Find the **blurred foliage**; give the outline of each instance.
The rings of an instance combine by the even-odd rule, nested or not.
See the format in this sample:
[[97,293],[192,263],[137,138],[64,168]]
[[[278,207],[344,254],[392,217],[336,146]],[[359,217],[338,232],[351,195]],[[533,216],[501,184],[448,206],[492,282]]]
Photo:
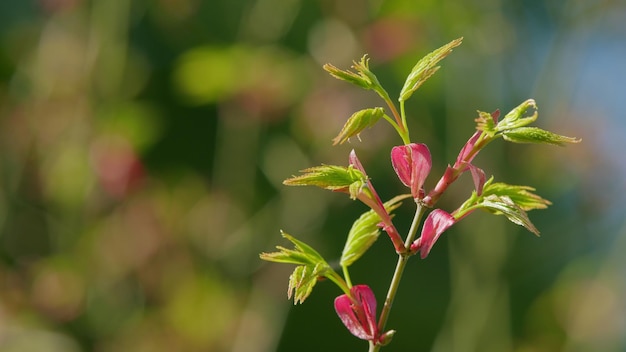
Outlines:
[[[402,191],[390,168],[389,149],[400,142],[385,125],[362,132],[363,143],[332,147],[330,143],[352,111],[381,104],[375,95],[333,80],[320,67],[329,61],[341,69],[368,52],[370,64],[392,96],[397,96],[406,75],[419,57],[460,35],[466,40],[406,106],[417,139],[433,151],[433,175],[441,172],[472,132],[475,111],[508,110],[527,98],[537,99],[541,123],[560,134],[582,137],[584,143],[567,148],[494,144],[476,162],[503,182],[532,185],[555,206],[530,215],[543,234],[539,240],[501,219],[477,213],[448,232],[426,260],[410,264],[388,326],[401,328],[389,349],[431,351],[623,351],[626,347],[626,262],[621,254],[626,248],[623,209],[625,183],[623,97],[626,7],[622,2],[454,1],[153,0],[34,0],[0,2],[0,351],[334,351],[366,348],[346,332],[331,307],[337,288],[322,282],[303,306],[291,307],[286,295],[288,268],[260,262],[257,253],[274,248],[281,228],[313,245],[327,258],[338,258],[351,224],[365,208],[339,196],[314,189],[286,188],[280,182],[300,169],[321,163],[347,165],[347,152],[355,147],[383,199]],[[353,282],[370,284],[379,300],[383,298],[396,259],[388,241],[378,241],[353,270]],[[459,185],[441,203],[455,208],[468,195]],[[398,228],[407,228],[409,210],[397,209]]]

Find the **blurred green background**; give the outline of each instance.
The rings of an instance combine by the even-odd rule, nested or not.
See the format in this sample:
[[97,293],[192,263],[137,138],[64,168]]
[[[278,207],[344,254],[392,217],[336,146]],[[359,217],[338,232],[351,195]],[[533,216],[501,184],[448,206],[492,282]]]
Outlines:
[[[354,147],[384,200],[405,191],[391,171],[389,148],[401,142],[388,125],[380,124],[347,145],[332,147],[330,142],[353,111],[382,104],[375,95],[331,78],[320,67],[328,61],[343,69],[368,52],[372,68],[392,96],[396,96],[413,64],[423,55],[461,35],[465,43],[443,61],[442,68],[406,104],[414,141],[427,143],[433,154],[434,169],[426,185],[431,187],[473,131],[476,110],[506,112],[529,97],[538,100],[540,127],[583,139],[583,143],[566,147],[491,144],[475,162],[502,182],[530,185],[555,205],[529,214],[542,233],[540,239],[501,218],[477,213],[447,231],[426,260],[410,262],[387,327],[399,330],[388,351],[626,351],[626,258],[625,196],[626,102],[626,4],[620,1],[248,0],[36,0],[0,2],[0,351],[364,351],[366,344],[347,333],[331,305],[339,291],[334,285],[321,281],[305,304],[295,306],[285,297],[290,266],[260,262],[258,253],[286,243],[279,236],[280,228],[315,247],[330,261],[338,260],[350,224],[366,208],[344,196],[316,189],[283,187],[280,182],[300,169],[322,163],[346,165],[348,152]],[[353,269],[352,282],[369,284],[382,302],[395,262],[392,246],[384,235]],[[439,202],[444,209],[454,210],[471,190],[471,181],[465,178]],[[396,224],[405,233],[413,208],[408,204],[397,212]]]

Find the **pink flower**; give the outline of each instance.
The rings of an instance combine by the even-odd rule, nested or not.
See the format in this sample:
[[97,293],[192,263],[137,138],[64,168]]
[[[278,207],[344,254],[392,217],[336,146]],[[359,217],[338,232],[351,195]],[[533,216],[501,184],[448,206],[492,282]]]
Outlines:
[[475,145],[483,131],[476,131],[470,138],[466,143],[459,153],[456,161],[453,168],[461,169],[461,166],[466,163],[470,163],[477,154],[473,149]]
[[442,233],[455,223],[454,217],[445,211],[440,209],[434,209],[428,216],[423,225],[421,235],[411,246],[411,252],[415,252],[420,251],[420,255],[422,259],[427,257],[431,249]]
[[422,199],[424,196],[423,184],[431,169],[432,165],[431,156],[427,146],[423,144],[412,143],[407,145],[399,146],[394,147],[391,152],[391,158],[393,167],[396,173],[403,184],[411,189],[411,193],[414,199]]
[[334,303],[335,309],[339,317],[348,330],[355,336],[361,339],[377,342],[379,336],[376,318],[376,299],[371,289],[366,285],[355,285],[350,290],[351,297],[345,294],[336,298]]

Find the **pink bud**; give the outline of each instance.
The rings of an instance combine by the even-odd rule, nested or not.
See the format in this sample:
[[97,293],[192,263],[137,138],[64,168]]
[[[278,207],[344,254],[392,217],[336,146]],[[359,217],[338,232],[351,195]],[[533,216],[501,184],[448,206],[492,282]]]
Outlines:
[[376,341],[378,338],[378,329],[376,319],[376,299],[371,289],[366,285],[355,285],[350,289],[351,297],[345,294],[336,298],[334,304],[336,312],[348,330],[355,336],[364,340]]
[[468,164],[468,169],[469,167],[474,183],[476,192],[479,197],[482,193],[484,185],[486,181],[486,176],[483,170],[477,167],[472,164]]
[[497,125],[500,115],[500,110],[498,109],[491,113],[491,115],[493,120],[495,125]]
[[366,173],[361,163],[356,154],[356,153],[354,149],[350,151],[349,158],[349,164],[353,166],[363,173],[365,176],[366,174]]
[[[421,258],[423,259],[427,257],[433,245],[444,231],[454,224],[455,220],[450,214],[443,210],[439,209],[434,209],[428,216],[424,223],[421,234],[421,237],[414,241],[415,248],[420,248]],[[414,246],[411,246],[412,250]]]
[[475,145],[483,131],[476,131],[470,138],[466,143],[459,153],[455,165],[454,163],[454,168],[460,169],[460,166],[464,163],[470,163],[476,155],[478,153],[471,154]]
[[414,199],[421,199],[424,197],[423,184],[431,169],[432,164],[430,152],[425,144],[420,144],[412,143],[407,145],[394,147],[391,152],[392,165],[401,182],[406,186],[411,188],[411,193]]

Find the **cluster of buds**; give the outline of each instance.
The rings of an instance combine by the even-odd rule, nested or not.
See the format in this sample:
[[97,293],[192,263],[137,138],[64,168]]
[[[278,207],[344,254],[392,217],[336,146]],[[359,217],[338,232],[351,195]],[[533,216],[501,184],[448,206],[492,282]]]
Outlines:
[[[419,253],[422,259],[426,258],[442,234],[454,224],[478,209],[505,216],[514,223],[522,226],[538,236],[539,232],[529,219],[526,211],[546,208],[550,202],[533,193],[535,188],[494,182],[494,177],[487,179],[485,172],[473,163],[474,159],[483,148],[498,138],[517,143],[540,143],[558,145],[580,142],[574,138],[563,136],[529,125],[537,119],[537,107],[534,100],[529,99],[512,110],[501,120],[499,111],[492,113],[478,112],[476,130],[461,149],[453,165],[448,165],[434,188],[426,192],[424,184],[431,171],[432,163],[430,151],[425,144],[411,142],[403,103],[430,77],[440,68],[436,64],[450,53],[453,48],[461,44],[461,38],[449,43],[427,55],[416,64],[408,76],[398,99],[400,110],[396,107],[369,68],[366,55],[352,66],[355,71],[341,70],[328,64],[323,67],[333,76],[377,93],[387,105],[392,116],[387,115],[384,108],[378,107],[358,111],[350,117],[334,140],[334,144],[342,144],[382,119],[386,120],[397,132],[404,144],[391,148],[391,164],[398,178],[410,191],[383,202],[379,196],[354,150],[349,153],[348,166],[323,165],[301,170],[302,174],[286,179],[284,185],[315,186],[336,192],[345,193],[369,207],[353,224],[348,234],[340,261],[343,275],[338,274],[313,248],[283,232],[283,236],[295,245],[295,250],[278,246],[278,252],[262,253],[261,258],[269,261],[296,264],[295,268],[289,280],[288,297],[294,296],[294,303],[302,302],[308,297],[319,278],[324,277],[335,283],[343,292],[334,302],[336,312],[347,329],[355,336],[369,342],[370,351],[376,351],[391,341],[394,330],[383,332],[396,289],[407,259]],[[381,316],[377,319],[377,306],[375,296],[369,286],[363,284],[353,285],[349,273],[349,267],[365,253],[379,237],[381,230],[387,233],[398,256],[398,263]],[[455,210],[450,212],[434,207],[449,186],[467,171],[471,173],[475,188],[469,197]],[[403,238],[393,223],[392,212],[400,206],[402,200],[411,198],[416,205],[416,213],[409,233]],[[420,235],[416,238],[422,216],[431,209],[422,225]]]

